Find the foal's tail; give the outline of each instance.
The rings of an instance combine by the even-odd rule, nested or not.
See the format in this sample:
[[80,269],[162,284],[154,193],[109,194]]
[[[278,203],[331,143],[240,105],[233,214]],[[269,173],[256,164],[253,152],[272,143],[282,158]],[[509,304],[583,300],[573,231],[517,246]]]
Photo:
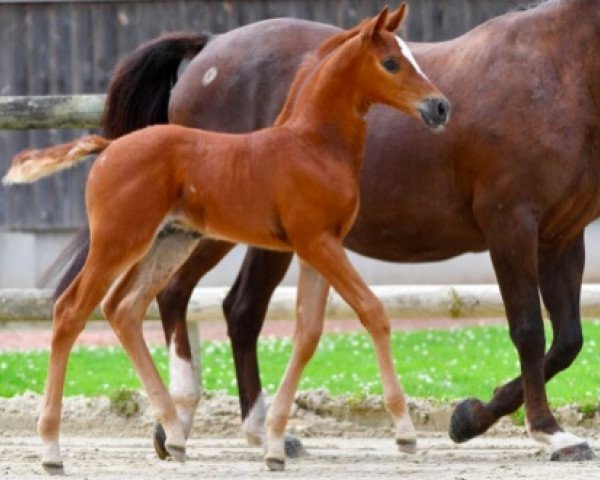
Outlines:
[[155,124],[168,123],[168,107],[171,91],[178,78],[178,69],[184,59],[191,58],[201,51],[210,39],[210,34],[195,34],[175,33],[162,36],[143,44],[122,60],[114,71],[108,90],[102,121],[103,133],[108,138],[116,138],[137,129]]
[[112,142],[99,136],[92,135],[81,138],[75,141],[44,149],[26,150],[19,153],[13,158],[10,168],[2,180],[3,185],[30,183],[64,169],[71,168],[91,154],[101,152]]

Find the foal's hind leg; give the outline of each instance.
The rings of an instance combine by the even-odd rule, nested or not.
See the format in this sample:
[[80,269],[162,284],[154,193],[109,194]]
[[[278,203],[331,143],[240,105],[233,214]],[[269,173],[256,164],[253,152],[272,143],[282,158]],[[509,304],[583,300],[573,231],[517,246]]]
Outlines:
[[320,274],[301,261],[297,292],[297,313],[293,352],[284,376],[267,416],[267,451],[265,459],[268,466],[271,470],[283,470],[285,461],[285,447],[284,436],[286,423],[302,371],[314,353],[322,333],[325,307],[329,285]]
[[[185,392],[199,392],[198,377],[192,366],[192,357],[188,334],[186,319],[187,307],[194,288],[200,278],[213,268],[232,248],[233,244],[203,237],[198,243],[188,258],[174,274],[156,298],[159,308],[167,346],[169,354],[170,392],[175,402],[178,414],[184,425],[184,432],[187,438],[190,432],[197,402],[185,400],[187,396]],[[154,446],[159,457],[164,460],[168,454],[165,445],[165,433],[161,424],[157,422],[154,431]]]
[[[199,399],[199,391],[197,382],[185,381],[196,376],[195,367],[189,358],[185,361],[178,356],[171,368],[171,399],[157,372],[142,334],[142,324],[144,315],[150,302],[165,285],[175,270],[187,257],[198,241],[198,236],[181,230],[159,236],[150,252],[124,276],[112,290],[103,304],[103,309],[105,314],[130,357],[141,379],[159,420],[166,430],[165,451],[179,460],[184,460],[185,454],[184,445],[192,426],[193,418]],[[174,351],[175,344],[171,344]]]
[[[566,247],[558,249],[545,249],[539,251],[539,279],[541,294],[549,314],[553,329],[553,342],[544,359],[544,376],[546,381],[569,366],[576,357],[582,346],[582,337],[579,302],[584,263],[583,233]],[[523,395],[522,378],[519,376],[495,390],[492,400],[487,405],[476,399],[470,399],[463,401],[453,415],[450,434],[459,441],[464,441],[483,432],[502,416],[511,413],[523,404]],[[571,440],[565,449],[558,447],[552,456],[556,459],[589,459],[593,454],[590,449],[581,439],[559,432],[562,441]],[[459,415],[463,411],[471,411],[471,416]]]
[[87,262],[83,269],[57,301],[54,308],[53,323],[53,331],[47,379],[38,424],[38,430],[43,443],[43,452],[42,465],[49,474],[63,473],[63,466],[60,454],[59,437],[61,410],[65,373],[69,355],[76,338],[83,329],[87,319],[107,291],[114,278],[118,273],[117,269],[98,268],[99,264]]

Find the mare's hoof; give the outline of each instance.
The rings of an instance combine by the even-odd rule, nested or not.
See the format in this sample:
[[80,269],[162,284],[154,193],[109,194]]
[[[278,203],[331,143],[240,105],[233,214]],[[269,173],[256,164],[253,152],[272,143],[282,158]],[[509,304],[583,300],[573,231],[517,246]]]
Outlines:
[[161,424],[157,422],[154,426],[153,440],[153,444],[158,457],[162,460],[166,459],[170,455],[165,446],[166,440],[166,434]]
[[43,463],[42,461],[42,466],[46,472],[47,473],[51,475],[64,475],[64,471],[63,462],[61,461],[44,461]]
[[587,461],[596,459],[596,455],[586,441],[577,445],[566,447],[555,451],[551,454],[550,461],[560,461],[564,462],[573,461]]
[[455,408],[450,419],[449,435],[452,440],[457,443],[461,443],[471,439],[479,434],[475,429],[473,423],[473,410],[475,406],[483,406],[482,402],[475,398],[468,398],[459,403]]
[[290,435],[286,435],[284,441],[284,446],[286,457],[291,458],[297,458],[303,456],[307,454],[307,452],[303,445],[302,441],[297,437]]
[[283,471],[285,468],[285,461],[279,458],[265,458],[265,460],[266,464],[270,471]]
[[186,458],[186,451],[184,446],[166,444],[165,446],[168,453],[175,460],[181,462],[185,462]]
[[417,451],[417,443],[415,439],[409,439],[397,438],[396,443],[400,451],[409,454],[415,454]]

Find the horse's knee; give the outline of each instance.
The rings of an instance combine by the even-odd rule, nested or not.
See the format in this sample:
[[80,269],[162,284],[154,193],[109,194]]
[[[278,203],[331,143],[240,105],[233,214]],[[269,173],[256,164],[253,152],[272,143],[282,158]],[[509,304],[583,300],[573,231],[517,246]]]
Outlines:
[[533,360],[543,358],[545,347],[545,339],[542,320],[539,321],[523,321],[510,325],[510,336],[521,357],[525,359],[530,358]]
[[227,332],[233,344],[244,343],[250,341],[256,341],[262,328],[264,311],[247,295],[238,296],[230,292],[223,302],[222,308],[227,322]]
[[69,299],[60,298],[55,305],[53,317],[53,338],[56,340],[77,335],[84,329],[86,318],[77,311],[76,308]]
[[322,332],[322,328],[313,327],[304,329],[303,331],[297,331],[294,340],[294,344],[295,354],[302,363],[306,363],[313,355],[318,345]]
[[569,367],[579,354],[583,346],[583,335],[580,327],[560,332],[555,339],[551,348],[553,359],[555,366],[558,370],[563,370]]
[[360,303],[359,317],[362,323],[370,334],[374,336],[389,336],[391,332],[391,328],[382,303],[378,298],[374,297]]

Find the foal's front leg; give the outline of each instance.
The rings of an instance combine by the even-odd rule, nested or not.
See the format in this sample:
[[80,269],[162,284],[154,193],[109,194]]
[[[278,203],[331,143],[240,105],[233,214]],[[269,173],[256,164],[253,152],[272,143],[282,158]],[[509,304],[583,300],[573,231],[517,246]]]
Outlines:
[[[396,441],[399,449],[408,453],[414,453],[416,449],[416,433],[408,412],[405,396],[396,375],[390,346],[390,324],[381,304],[351,265],[338,239],[328,237],[298,251],[299,256],[309,265],[320,272],[357,313],[373,340],[378,361],[383,386],[385,406],[392,417],[396,428]],[[279,390],[270,408],[267,418],[267,433],[268,451],[266,459],[268,468],[282,470],[284,465],[281,436],[285,428],[290,407],[302,370],[314,352],[321,330],[326,294],[321,293],[319,308],[311,311],[315,317],[308,324],[312,326],[305,335],[300,330],[305,322],[300,323],[302,310],[299,302],[298,315],[299,322],[296,335],[293,355]],[[306,276],[302,283],[302,291],[299,283],[299,299],[304,298],[306,286],[311,277]],[[313,294],[315,307],[317,303],[317,295]],[[320,321],[315,320],[318,312]]]
[[323,326],[324,312],[329,286],[323,277],[304,262],[300,262],[300,270],[297,290],[296,325],[294,336],[294,343],[292,355],[284,376],[267,415],[266,423],[267,435],[267,451],[265,459],[270,470],[283,470],[285,462],[285,430],[290,410],[302,371],[314,353],[322,333]]
[[393,419],[396,430],[395,438],[399,449],[407,453],[416,453],[416,432],[408,413],[407,403],[405,395],[396,374],[391,348],[390,333],[390,322],[379,299],[372,292],[351,264],[339,240],[329,237],[316,242],[303,252],[297,252],[309,263],[323,275],[340,295],[353,309],[372,338],[378,363],[383,389],[384,403],[387,410]]

